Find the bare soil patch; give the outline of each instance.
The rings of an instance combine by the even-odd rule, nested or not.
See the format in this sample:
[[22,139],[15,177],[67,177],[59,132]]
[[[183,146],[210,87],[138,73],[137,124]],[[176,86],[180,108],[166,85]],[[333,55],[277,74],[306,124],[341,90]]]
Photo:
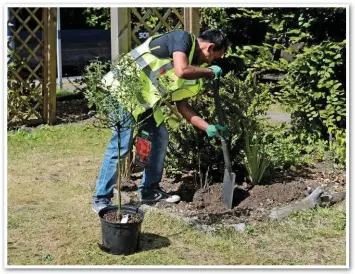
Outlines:
[[88,108],[87,101],[83,98],[79,98],[77,99],[65,100],[61,101],[57,101],[57,114],[56,112],[57,119],[57,123],[65,123],[76,122],[88,119],[92,116],[90,113],[90,109]]
[[[271,210],[303,199],[307,196],[318,186],[322,186],[330,193],[337,192],[345,190],[346,175],[344,170],[338,170],[330,167],[328,162],[317,163],[315,167],[294,172],[290,171],[286,172],[264,185],[256,185],[252,189],[248,189],[247,185],[237,186],[234,192],[233,199],[233,208],[228,210],[222,201],[222,186],[221,182],[214,182],[206,187],[201,187],[196,181],[196,175],[192,172],[185,174],[180,178],[164,178],[161,186],[169,192],[180,195],[181,201],[177,204],[169,204],[161,202],[157,203],[154,207],[182,217],[192,217],[198,220],[199,223],[206,224],[225,223],[230,224],[242,222],[257,221],[264,220]],[[133,174],[132,179],[123,183],[122,189],[131,199],[131,203],[138,204],[137,189],[141,178],[141,174]]]

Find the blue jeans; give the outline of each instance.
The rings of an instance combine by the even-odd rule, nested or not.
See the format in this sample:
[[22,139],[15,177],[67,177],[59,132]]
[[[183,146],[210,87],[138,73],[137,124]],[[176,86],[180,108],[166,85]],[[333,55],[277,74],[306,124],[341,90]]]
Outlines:
[[[149,168],[144,170],[142,181],[139,187],[139,191],[150,189],[161,182],[161,179],[163,174],[164,164],[169,138],[168,132],[165,124],[163,123],[157,127],[152,114],[149,117],[145,119],[142,125],[146,131],[148,131],[152,136],[152,146],[150,156]],[[94,197],[95,199],[106,198],[111,199],[113,196],[113,190],[117,180],[118,143],[118,136],[117,132],[113,130],[111,139],[106,151],[99,175],[96,182],[96,191]],[[120,159],[126,157],[131,150],[133,141],[133,127],[123,130],[120,134]],[[131,118],[126,122],[125,126],[132,125],[134,121],[133,117],[129,114]]]

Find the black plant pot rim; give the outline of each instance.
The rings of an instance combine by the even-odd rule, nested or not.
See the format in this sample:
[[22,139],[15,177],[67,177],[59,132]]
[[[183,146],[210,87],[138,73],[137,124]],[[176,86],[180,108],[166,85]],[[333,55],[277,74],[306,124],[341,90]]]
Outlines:
[[103,218],[104,214],[110,212],[119,210],[117,205],[114,206],[111,206],[101,209],[98,214],[101,220],[102,221],[106,223],[107,225],[117,227],[117,226],[124,227],[129,227],[134,225],[138,225],[142,223],[144,219],[144,212],[140,209],[134,206],[130,205],[122,205],[122,212],[125,213],[138,214],[141,216],[141,220],[139,222],[129,223],[116,223],[110,222],[106,220]]

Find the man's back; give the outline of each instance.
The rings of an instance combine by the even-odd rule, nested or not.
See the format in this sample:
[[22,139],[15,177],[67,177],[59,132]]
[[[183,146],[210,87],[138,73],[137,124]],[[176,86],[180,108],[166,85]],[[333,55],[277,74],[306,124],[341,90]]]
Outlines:
[[182,52],[189,56],[192,46],[192,39],[190,33],[182,30],[176,30],[163,35],[152,40],[150,44],[150,48],[152,52],[156,57],[161,58],[172,58],[172,54],[177,51]]

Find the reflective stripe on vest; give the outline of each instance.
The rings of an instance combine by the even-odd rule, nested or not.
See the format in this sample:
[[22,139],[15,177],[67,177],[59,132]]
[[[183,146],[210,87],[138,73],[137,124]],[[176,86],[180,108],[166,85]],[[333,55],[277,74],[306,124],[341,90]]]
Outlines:
[[[168,96],[172,96],[176,92],[183,88],[178,94],[177,98],[187,98],[196,95],[199,89],[202,85],[199,85],[199,81],[194,82],[177,77],[173,69],[172,58],[159,58],[153,55],[150,50],[149,45],[152,39],[162,35],[158,35],[149,38],[141,45],[129,52],[129,54],[135,61],[135,62],[141,70],[143,80],[148,82],[144,84],[145,86],[141,94],[137,94],[137,99],[140,104],[132,113],[135,120],[137,120],[139,115],[143,113],[148,109],[154,108],[154,113],[153,113],[156,124],[158,127],[164,120],[164,115],[161,106],[155,105],[159,100]],[[196,45],[196,37],[191,33],[192,45],[188,58],[188,63],[191,64],[193,59]],[[164,81],[165,80],[158,76],[166,73],[168,82]],[[187,89],[182,87],[186,84],[189,88]]]
[[[173,66],[171,62],[160,67],[158,70],[152,71],[149,66],[147,66],[142,69],[143,71],[151,81],[152,83],[160,93],[163,98],[164,98],[167,93],[166,89],[160,85],[159,81],[157,80],[157,76],[161,74],[163,70],[164,71],[167,71],[173,69]],[[142,57],[141,57],[138,59],[142,59]]]
[[142,93],[141,95],[138,91],[136,95],[136,96],[139,102],[146,110],[150,109],[150,107],[148,103],[144,101],[143,96],[142,98]]
[[[134,59],[137,64],[142,70],[158,91],[163,98],[165,97],[167,93],[166,89],[162,86],[160,84],[158,80],[157,82],[157,76],[161,74],[163,74],[167,71],[173,69],[173,63],[171,62],[165,64],[160,67],[154,71],[150,68],[149,64],[144,60],[143,56],[145,52],[141,53],[139,51],[139,47],[137,47],[137,48],[129,52],[129,53]],[[191,34],[191,38],[193,42],[193,45],[189,55],[189,64],[191,64],[193,57],[195,49],[195,42],[196,38],[192,35]],[[143,46],[147,46],[148,50],[149,49],[149,45],[153,38],[155,38],[158,36],[153,36],[146,40],[142,45]],[[157,35],[160,36],[162,35]]]

